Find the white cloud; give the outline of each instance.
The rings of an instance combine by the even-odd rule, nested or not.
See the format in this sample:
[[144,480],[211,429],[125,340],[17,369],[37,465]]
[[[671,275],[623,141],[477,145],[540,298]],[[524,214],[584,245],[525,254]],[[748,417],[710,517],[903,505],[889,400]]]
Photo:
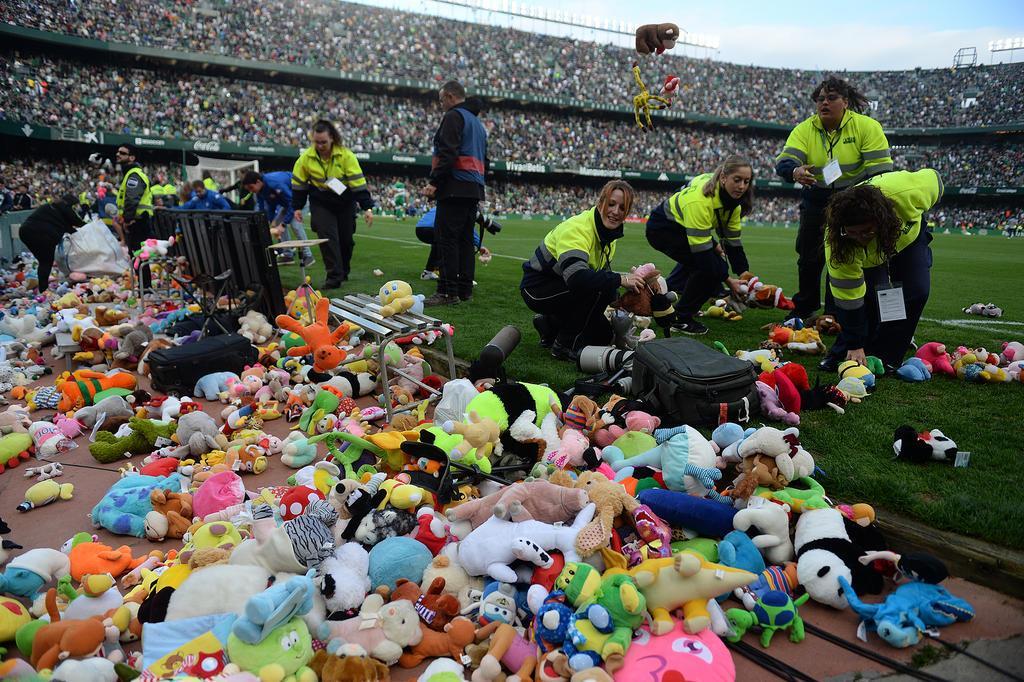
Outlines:
[[998,27],[966,30],[926,31],[912,27],[896,27],[880,25],[851,25],[810,28],[792,25],[761,26],[734,26],[727,29],[710,29],[721,35],[721,50],[717,58],[723,61],[786,68],[872,70],[950,67],[957,48],[972,46],[977,48],[979,63],[989,63],[988,41],[1004,34],[1005,30]]

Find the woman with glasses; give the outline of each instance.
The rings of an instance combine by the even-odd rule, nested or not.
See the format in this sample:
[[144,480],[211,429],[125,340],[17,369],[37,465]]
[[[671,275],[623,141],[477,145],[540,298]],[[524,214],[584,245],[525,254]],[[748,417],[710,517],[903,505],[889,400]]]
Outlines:
[[822,366],[834,367],[845,359],[864,364],[866,355],[874,355],[881,359],[888,372],[899,367],[911,343],[916,327],[929,296],[932,256],[929,244],[932,238],[923,215],[942,197],[943,187],[939,174],[934,169],[923,169],[915,172],[901,171],[879,175],[831,197],[825,209],[824,250],[827,263],[830,289],[836,305],[836,317],[843,328]]
[[[816,105],[816,113],[797,125],[791,132],[777,160],[776,173],[788,182],[802,184],[799,227],[796,242],[798,273],[798,291],[793,297],[795,308],[788,317],[808,318],[821,306],[820,295],[821,274],[825,264],[822,248],[822,229],[825,205],[835,191],[845,189],[876,175],[894,169],[888,142],[879,123],[862,113],[868,106],[868,99],[849,83],[833,76],[823,81],[812,91],[810,99]],[[832,313],[829,297],[826,292],[825,312]]]

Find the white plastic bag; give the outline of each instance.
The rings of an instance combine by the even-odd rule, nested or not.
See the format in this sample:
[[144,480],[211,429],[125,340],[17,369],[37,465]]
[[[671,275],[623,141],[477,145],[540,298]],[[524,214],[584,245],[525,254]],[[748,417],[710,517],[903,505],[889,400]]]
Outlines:
[[435,407],[434,416],[434,424],[442,424],[448,420],[459,422],[466,421],[466,409],[469,403],[478,393],[472,382],[465,378],[450,381],[444,384],[441,398]]
[[106,225],[100,219],[96,219],[77,230],[73,233],[65,236],[58,250],[57,264],[64,273],[79,271],[89,275],[107,274],[118,275],[130,268],[130,263],[118,240]]

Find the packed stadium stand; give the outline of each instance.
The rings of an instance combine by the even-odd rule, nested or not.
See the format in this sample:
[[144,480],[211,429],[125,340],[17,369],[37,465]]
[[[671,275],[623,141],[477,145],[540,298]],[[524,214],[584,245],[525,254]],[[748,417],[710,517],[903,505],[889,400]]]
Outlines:
[[[264,168],[288,168],[312,121],[322,116],[340,122],[346,145],[356,151],[373,182],[385,188],[391,176],[405,175],[414,186],[424,178],[437,115],[435,86],[456,77],[484,100],[492,166],[490,210],[532,214],[564,214],[575,210],[588,188],[612,176],[624,176],[643,190],[636,210],[641,215],[674,187],[737,151],[752,158],[760,197],[752,221],[782,223],[796,220],[796,191],[773,175],[775,159],[791,126],[814,112],[808,96],[825,72],[739,65],[667,54],[646,63],[651,78],[674,72],[682,83],[670,115],[656,117],[654,131],[640,134],[632,124],[630,66],[635,53],[622,47],[348,3],[307,0],[284,4],[215,0],[131,3],[0,0],[0,128],[12,156],[1,170],[9,188],[24,181],[39,198],[95,183],[96,169],[83,161],[92,152],[141,137],[152,166],[166,164],[172,179],[186,152],[260,158]],[[839,73],[868,96],[870,111],[889,136],[896,168],[935,167],[950,190],[933,222],[947,225],[996,226],[1021,213],[1024,202],[1024,64],[951,69]],[[401,44],[382,45],[377,37],[401,24],[406,37]]]

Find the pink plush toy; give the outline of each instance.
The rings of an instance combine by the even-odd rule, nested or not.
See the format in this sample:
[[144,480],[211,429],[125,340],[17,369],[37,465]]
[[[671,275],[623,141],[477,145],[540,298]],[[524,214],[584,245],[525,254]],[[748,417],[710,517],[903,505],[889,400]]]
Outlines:
[[[590,446],[590,442],[582,432],[574,429],[564,429],[559,447],[551,451],[545,453],[544,458],[545,463],[552,464],[561,469],[581,467],[585,462],[584,454]],[[593,458],[595,462],[600,458],[599,453]]]
[[617,438],[630,431],[636,431],[651,434],[660,426],[660,418],[638,410],[628,412],[624,416],[625,428],[612,424],[605,428],[597,430],[594,435],[595,444],[602,448],[612,444]]
[[1002,344],[1003,349],[1000,356],[1003,364],[1013,363],[1012,362],[1024,360],[1024,344],[1016,341],[1009,341]]
[[933,374],[940,373],[955,377],[956,373],[952,365],[950,356],[946,351],[946,345],[936,342],[928,342],[921,346],[916,353],[915,356],[922,360],[930,369]]
[[225,471],[213,475],[203,483],[193,495],[193,508],[194,516],[205,519],[209,515],[243,502],[245,498],[245,486],[239,475],[232,471]]
[[65,415],[58,413],[53,420],[56,427],[66,438],[71,439],[75,438],[83,433],[83,427],[81,423],[75,419],[67,417]]
[[625,655],[622,666],[614,676],[616,682],[644,680],[669,682],[673,680],[701,680],[707,682],[735,682],[736,672],[731,654],[719,637],[708,628],[694,636],[682,630],[682,621],[677,621],[672,631],[665,635],[653,636],[645,625],[633,640]]
[[756,381],[756,387],[759,394],[762,412],[770,419],[781,421],[786,424],[794,426],[800,424],[800,418],[798,414],[788,411],[784,408],[779,396],[773,388],[761,381]]

